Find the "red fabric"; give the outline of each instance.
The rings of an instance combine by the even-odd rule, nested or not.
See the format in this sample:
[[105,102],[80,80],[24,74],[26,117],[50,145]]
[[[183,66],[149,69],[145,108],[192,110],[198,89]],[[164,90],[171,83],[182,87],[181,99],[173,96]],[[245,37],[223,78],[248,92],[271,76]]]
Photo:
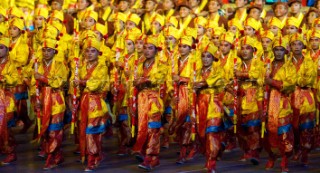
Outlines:
[[39,138],[44,135],[47,130],[47,129],[49,126],[51,116],[52,100],[52,94],[51,87],[42,87],[41,90],[42,102],[41,100],[42,106],[42,111],[41,126],[41,130],[39,136],[38,134],[38,138]]
[[86,137],[86,149],[88,156],[88,161],[87,166],[90,167],[98,166],[99,162],[102,158],[102,138],[102,134],[87,134]]
[[82,97],[81,98],[80,104],[81,114],[81,120],[79,124],[79,142],[81,157],[84,158],[86,153],[86,129],[88,120],[89,102],[89,93],[83,93]]

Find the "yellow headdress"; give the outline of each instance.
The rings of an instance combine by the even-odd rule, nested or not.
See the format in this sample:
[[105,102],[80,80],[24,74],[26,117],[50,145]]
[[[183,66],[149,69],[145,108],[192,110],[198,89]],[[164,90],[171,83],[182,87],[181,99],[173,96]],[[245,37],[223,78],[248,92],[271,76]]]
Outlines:
[[290,38],[290,43],[296,41],[300,41],[305,45],[306,45],[305,41],[306,41],[303,34],[297,33],[293,34]]
[[59,34],[59,30],[55,27],[53,25],[47,24],[49,25],[46,25],[45,29],[44,27],[43,38],[57,39],[55,38],[57,38]]
[[272,48],[274,48],[280,46],[285,48],[286,50],[288,45],[288,41],[287,37],[280,36],[278,37],[274,40]]
[[84,45],[84,49],[86,49],[90,47],[92,47],[98,50],[99,51],[100,51],[101,43],[97,38],[89,37],[91,38],[86,39]]
[[15,26],[21,30],[24,30],[25,26],[24,24],[24,20],[19,18],[15,18],[11,20],[9,24],[11,26]]
[[192,36],[184,35],[186,36],[182,36],[180,39],[180,43],[178,44],[183,45],[187,45],[191,47],[192,47],[193,43],[193,39]]
[[43,43],[42,47],[45,48],[51,48],[57,50],[58,46],[57,40],[53,39],[48,39],[50,38],[46,39],[43,41]]
[[307,37],[308,35],[308,40],[307,38],[308,42],[310,38],[316,37],[320,39],[320,31],[318,30],[313,29],[309,31]]
[[228,21],[228,27],[235,26],[237,27],[239,31],[242,30],[244,30],[243,26],[241,21],[235,18],[233,18],[233,19]]
[[1,7],[0,8],[0,14],[6,18],[7,18],[7,12],[5,8]]
[[108,30],[106,26],[102,24],[98,23],[96,23],[94,27],[94,31],[95,30],[101,33],[103,37],[107,36],[108,32]]
[[94,19],[97,23],[98,20],[98,13],[94,11],[90,10],[87,10],[84,16],[84,18],[90,17]]
[[14,6],[12,7],[10,7],[8,11],[8,15],[12,15],[17,17],[18,18],[23,19],[24,15],[24,14],[21,9],[18,8]]
[[282,23],[278,18],[274,17],[273,16],[270,20],[268,25],[271,26],[275,26],[279,28],[280,29],[282,29]]
[[36,8],[34,14],[36,16],[41,16],[45,18],[46,20],[48,17],[48,9],[46,8]]
[[247,18],[244,22],[244,26],[249,26],[256,30],[257,32],[262,26],[262,25],[260,21],[255,19],[251,17]]
[[145,44],[152,44],[156,47],[158,47],[158,37],[154,36],[149,36],[145,38]]
[[196,18],[195,19],[194,21],[195,25],[199,25],[205,27],[206,27],[208,22],[207,19],[201,16],[200,16]]
[[296,26],[294,27],[299,28],[300,26],[299,19],[298,21],[296,17],[289,17],[286,22],[286,25],[289,26]]
[[177,28],[178,26],[178,21],[176,17],[172,16],[170,16],[167,20],[166,22],[168,23],[172,23],[170,24],[175,25],[173,26]]
[[7,47],[8,49],[10,46],[10,39],[7,37],[0,37],[0,44],[1,44]]
[[272,42],[274,40],[274,36],[273,32],[272,32],[268,30],[264,30],[266,31],[262,31],[260,32],[261,38],[269,38]]
[[231,32],[230,31],[223,33],[220,37],[220,41],[225,41],[231,43],[229,44],[233,44],[233,43],[235,39],[235,35]]
[[243,37],[240,41],[240,45],[243,46],[244,45],[248,45],[254,48],[257,48],[257,43],[255,39],[251,37],[247,36]]
[[64,20],[64,15],[62,11],[59,11],[56,10],[52,11],[52,12],[50,16],[50,18],[54,18],[59,19],[62,23]]
[[111,18],[115,20],[120,20],[124,22],[126,22],[127,18],[126,14],[120,12],[116,12],[118,13],[113,14]]
[[152,23],[154,21],[158,22],[161,26],[164,26],[165,19],[162,15],[158,14],[157,13],[153,19],[152,18]]
[[174,27],[168,27],[164,32],[164,33],[166,37],[169,36],[173,36],[177,41],[180,37],[179,34],[179,30]]
[[203,52],[209,52],[213,57],[215,55],[218,49],[214,44],[210,42],[205,48]]
[[141,19],[140,16],[134,13],[130,13],[127,18],[127,21],[131,21],[135,23],[137,27],[139,24]]

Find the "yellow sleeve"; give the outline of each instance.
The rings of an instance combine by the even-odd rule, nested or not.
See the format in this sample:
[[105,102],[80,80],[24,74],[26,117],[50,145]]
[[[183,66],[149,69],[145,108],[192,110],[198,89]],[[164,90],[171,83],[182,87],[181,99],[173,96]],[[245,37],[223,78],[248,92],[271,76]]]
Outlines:
[[303,63],[301,65],[298,73],[297,80],[297,85],[301,87],[312,87],[316,79],[317,73],[317,68],[311,59],[307,58],[305,58]]
[[293,91],[295,87],[296,83],[296,79],[297,79],[296,75],[296,71],[294,65],[293,66],[292,62],[289,62],[285,64],[285,70],[282,79],[281,79],[283,83],[282,87],[282,91],[288,91],[292,90]]
[[48,85],[49,85],[53,88],[58,88],[62,87],[65,82],[67,82],[67,77],[69,72],[68,72],[67,68],[63,62],[53,61],[52,68],[48,76]]
[[10,56],[11,60],[14,62],[17,67],[20,67],[26,65],[28,60],[29,52],[29,48],[27,44],[22,42],[20,42],[18,46],[17,44],[18,47],[14,48],[16,49],[16,54],[14,56]]
[[88,90],[92,92],[96,91],[103,90],[103,89],[108,82],[109,80],[108,76],[106,76],[107,72],[107,67],[105,65],[99,64],[94,71],[89,79],[87,80],[86,85],[86,90]]
[[3,76],[6,84],[8,86],[15,86],[18,80],[18,72],[16,68],[13,63],[9,62],[8,63],[7,65],[6,63],[6,69],[3,70],[2,73]]
[[220,66],[218,62],[214,62],[214,65],[213,63],[212,68],[210,76],[207,78],[206,83],[207,83],[209,87],[223,87],[224,85],[224,72],[222,68],[219,68],[219,66]]

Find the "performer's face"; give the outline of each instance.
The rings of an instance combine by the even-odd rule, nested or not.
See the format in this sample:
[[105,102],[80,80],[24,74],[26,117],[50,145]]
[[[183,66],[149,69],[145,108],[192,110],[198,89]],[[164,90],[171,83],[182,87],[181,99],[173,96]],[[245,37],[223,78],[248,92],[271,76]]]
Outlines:
[[53,1],[51,5],[52,10],[61,10],[62,8],[62,4],[58,3],[60,2],[54,1]]
[[311,37],[309,41],[311,48],[311,49],[316,50],[320,49],[319,48],[320,42],[320,38],[316,37]]
[[271,25],[269,29],[275,36],[277,36],[279,31],[279,28],[273,25]]
[[247,0],[237,0],[235,1],[236,7],[240,8],[245,6],[247,2]]
[[255,30],[250,26],[244,26],[244,35],[247,36],[253,36],[255,34]]
[[286,15],[288,11],[288,9],[282,4],[280,4],[276,6],[274,12],[276,17],[281,17]]
[[126,29],[129,30],[130,30],[136,27],[136,24],[132,21],[128,20],[126,23]]
[[85,28],[87,29],[91,29],[93,25],[94,26],[96,22],[92,17],[86,17],[84,21]]
[[4,16],[0,14],[0,22],[4,22],[5,20]]
[[97,30],[93,31],[96,33],[97,37],[98,40],[101,41],[102,41],[103,36],[102,33]]
[[197,29],[198,27],[197,31],[197,35],[200,36],[204,35],[205,33],[205,28],[203,26],[199,25],[198,25]]
[[6,57],[8,52],[8,51],[7,47],[1,44],[0,45],[0,58]]
[[89,47],[85,49],[85,55],[87,62],[92,62],[96,60],[97,60],[99,53],[99,52],[96,48],[90,47]]
[[278,47],[274,47],[273,50],[274,55],[275,59],[275,60],[279,61],[283,60],[286,53],[286,49],[281,46],[276,46]]
[[173,0],[164,0],[163,3],[163,9],[165,10],[169,10],[174,8],[174,4]]
[[171,44],[173,48],[176,44],[176,40],[173,36],[169,35],[171,36],[167,36],[165,37],[165,41],[166,43],[168,48],[170,48],[170,44]]
[[287,28],[286,29],[288,30],[286,30],[287,34],[294,34],[298,32],[298,28],[294,26],[287,26]]
[[229,42],[225,41],[221,40],[223,41],[220,41],[219,49],[220,51],[223,55],[226,55],[230,52],[231,48],[231,44]]
[[254,1],[254,5],[262,6],[265,5],[265,1],[263,0],[254,0],[253,3]]
[[152,24],[152,28],[151,29],[153,33],[153,34],[157,34],[157,33],[161,32],[162,28],[161,24],[159,22],[155,21],[153,21]]
[[213,55],[208,52],[203,52],[202,55],[201,59],[202,59],[203,68],[204,67],[208,67],[212,65],[214,59]]
[[50,60],[54,57],[55,53],[55,50],[51,48],[45,47],[46,48],[42,48],[42,53],[44,61],[45,60]]
[[210,13],[214,13],[218,11],[221,7],[219,3],[217,1],[213,0],[211,0],[208,4],[208,9]]
[[123,1],[123,0],[119,2],[119,9],[122,13],[123,12],[127,11],[129,7],[129,3],[127,1]]
[[212,42],[213,42],[215,46],[219,47],[220,45],[220,35],[213,35],[212,38]]
[[182,6],[179,11],[180,17],[184,18],[188,16],[190,13],[190,9],[186,7]]
[[307,18],[307,23],[309,24],[313,24],[313,23],[316,18],[318,18],[318,14],[315,12],[310,12]]
[[293,3],[292,3],[290,8],[291,12],[291,13],[296,14],[300,12],[301,8],[301,4],[297,2]]
[[193,9],[193,7],[197,7],[199,5],[200,1],[198,0],[189,0],[189,4]]
[[248,60],[252,59],[253,56],[254,48],[253,48],[249,45],[242,45],[241,48],[241,56],[243,60]]
[[108,5],[110,5],[110,4],[109,0],[100,0],[100,3],[102,7],[104,7]]
[[89,6],[89,2],[86,0],[78,0],[78,4],[76,5],[78,5],[78,9],[80,10],[84,10],[85,9]]
[[235,34],[237,33],[238,29],[236,26],[230,26],[229,28],[229,32],[230,31]]
[[144,43],[143,40],[137,40],[135,45],[135,49],[136,49],[138,53],[142,53],[143,51],[143,47]]
[[299,55],[301,54],[304,47],[303,43],[301,41],[297,40],[290,43],[291,50],[294,55]]
[[189,55],[189,54],[191,51],[191,47],[185,44],[180,44],[179,47],[179,51],[181,56],[185,56]]
[[35,17],[34,21],[35,25],[36,28],[40,28],[43,27],[44,22],[45,20],[43,16],[35,16]]
[[15,26],[10,26],[9,29],[10,36],[13,38],[15,38],[19,36],[21,32],[19,28]]
[[320,22],[319,24],[315,24],[314,26],[315,30],[320,30]]
[[148,59],[154,58],[157,52],[157,48],[152,44],[148,44],[150,43],[144,45],[144,56]]
[[134,44],[131,40],[126,40],[126,46],[128,54],[132,54],[133,53],[135,49],[135,45]]
[[264,51],[268,51],[271,50],[272,42],[269,38],[263,37],[261,40],[263,49]]
[[257,20],[261,19],[260,18],[261,11],[259,9],[255,8],[253,8],[252,10],[251,8],[249,15],[248,16],[253,18]]
[[156,6],[155,2],[151,0],[147,0],[146,3],[145,8],[147,12],[149,12],[153,11]]

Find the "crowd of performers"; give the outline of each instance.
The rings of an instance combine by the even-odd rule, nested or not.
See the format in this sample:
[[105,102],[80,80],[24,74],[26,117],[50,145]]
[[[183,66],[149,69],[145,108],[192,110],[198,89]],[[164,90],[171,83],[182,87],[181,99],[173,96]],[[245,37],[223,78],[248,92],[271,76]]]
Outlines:
[[25,8],[14,6],[0,9],[0,136],[1,152],[7,156],[0,164],[7,165],[17,160],[16,145],[11,128],[18,123],[25,125],[20,133],[25,133],[33,123],[27,110],[30,102],[30,112],[35,114],[34,141],[39,142],[39,156],[47,158],[44,169],[51,169],[63,163],[62,142],[69,128],[75,139],[75,153],[81,154],[78,160],[86,164],[85,172],[95,170],[103,159],[102,143],[103,135],[110,135],[114,129],[118,138],[118,155],[122,156],[132,154],[140,161],[139,168],[150,170],[159,165],[159,157],[160,147],[167,148],[174,143],[178,143],[180,148],[176,164],[182,164],[193,159],[198,154],[203,154],[206,159],[205,166],[209,172],[216,172],[216,164],[224,152],[229,152],[238,146],[244,151],[240,161],[250,161],[255,165],[259,164],[259,155],[263,149],[268,152],[268,160],[264,168],[271,169],[277,159],[281,158],[281,172],[288,172],[288,160],[300,161],[304,166],[308,166],[308,153],[320,145],[319,106],[320,94],[319,70],[320,40],[320,18],[317,4],[304,13],[301,0],[274,3],[270,11],[265,11],[265,0],[254,0],[250,3],[246,0],[235,0],[235,8],[223,9],[224,2],[220,0],[144,0],[139,1],[121,0],[115,1],[103,0],[97,1],[79,0],[65,8],[64,0],[43,1],[39,0],[32,12],[31,22]]

